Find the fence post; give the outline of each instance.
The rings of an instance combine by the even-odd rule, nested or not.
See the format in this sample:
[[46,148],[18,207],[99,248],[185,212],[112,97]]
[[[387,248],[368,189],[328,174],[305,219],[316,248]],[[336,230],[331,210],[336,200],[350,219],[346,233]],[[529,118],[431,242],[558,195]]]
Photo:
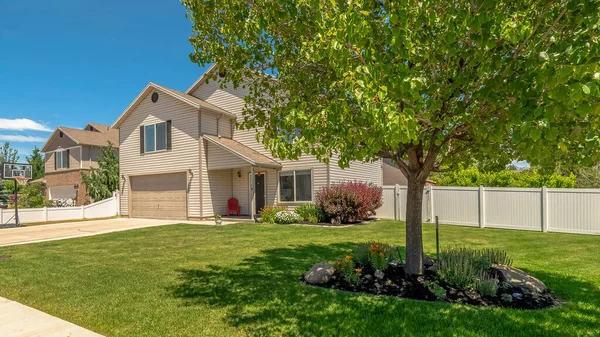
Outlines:
[[47,222],[48,222],[48,208],[46,207],[43,208],[44,216],[44,221]]
[[548,221],[549,223],[548,214],[548,194],[547,187],[543,186],[541,191],[542,221],[542,232],[547,232],[548,230]]
[[485,211],[485,191],[484,186],[480,185],[479,188],[479,227],[481,228],[485,228],[485,218],[486,220]]
[[429,221],[432,222],[434,218],[434,206],[433,189],[431,184],[427,185],[427,188],[429,196]]
[[116,208],[116,215],[119,216],[120,214],[120,193],[118,191],[114,191],[116,192],[113,192],[113,196],[115,200]]
[[398,205],[399,201],[398,202],[399,189],[399,185],[395,183],[394,188],[393,206],[394,208],[394,220],[399,220],[399,209]]

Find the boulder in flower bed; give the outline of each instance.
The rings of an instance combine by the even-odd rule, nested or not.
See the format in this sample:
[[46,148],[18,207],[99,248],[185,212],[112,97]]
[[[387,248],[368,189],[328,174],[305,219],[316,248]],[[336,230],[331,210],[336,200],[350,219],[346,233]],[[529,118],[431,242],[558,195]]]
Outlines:
[[541,281],[518,269],[495,262],[500,261],[508,264],[512,262],[502,251],[457,249],[444,252],[434,266],[425,269],[423,275],[410,275],[405,273],[403,265],[395,259],[400,258],[398,247],[373,242],[359,246],[354,255],[347,255],[334,263],[334,267],[327,265],[316,265],[301,279],[310,285],[350,291],[429,301],[441,301],[480,306],[503,307],[522,309],[541,309],[555,306],[560,304],[559,300],[549,291]]
[[314,284],[324,284],[328,282],[335,271],[333,267],[329,265],[325,264],[315,264],[309,271],[304,274],[304,279],[307,283]]
[[525,289],[530,292],[534,292],[541,293],[545,291],[546,287],[544,283],[538,279],[523,271],[519,269],[509,266],[496,264],[492,266],[492,270],[496,272],[498,276],[499,282],[504,282],[515,288]]

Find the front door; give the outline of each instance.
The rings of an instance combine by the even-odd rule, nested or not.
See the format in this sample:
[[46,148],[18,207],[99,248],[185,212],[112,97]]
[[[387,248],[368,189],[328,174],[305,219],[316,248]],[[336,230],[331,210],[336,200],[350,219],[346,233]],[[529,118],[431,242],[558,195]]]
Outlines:
[[266,186],[265,185],[265,175],[266,174],[262,173],[260,175],[256,173],[255,180],[255,189],[254,189],[256,193],[255,205],[255,209],[256,215],[263,208],[265,207],[266,198],[265,195]]

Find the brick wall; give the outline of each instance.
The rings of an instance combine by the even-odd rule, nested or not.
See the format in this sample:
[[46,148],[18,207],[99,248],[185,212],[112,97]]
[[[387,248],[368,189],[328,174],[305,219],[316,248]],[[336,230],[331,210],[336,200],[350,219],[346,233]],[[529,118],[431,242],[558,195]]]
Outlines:
[[55,186],[70,186],[79,185],[77,192],[76,204],[77,206],[85,204],[87,199],[87,192],[84,185],[82,183],[80,172],[84,172],[85,174],[89,174],[89,170],[73,170],[53,172],[47,172],[45,176],[46,184],[46,198],[48,198],[48,188]]

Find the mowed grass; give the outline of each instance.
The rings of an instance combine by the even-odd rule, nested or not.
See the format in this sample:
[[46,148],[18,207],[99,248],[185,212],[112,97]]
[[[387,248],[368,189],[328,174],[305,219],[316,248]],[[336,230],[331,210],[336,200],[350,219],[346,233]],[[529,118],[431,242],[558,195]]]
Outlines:
[[[332,260],[351,251],[358,242],[376,240],[404,246],[404,223],[382,221],[349,228],[322,228],[295,226],[244,224],[216,227],[193,225],[174,225],[135,230],[90,237],[0,248],[0,255],[12,255],[11,259],[0,260],[0,296],[15,300],[108,336],[476,336],[600,336],[600,236],[592,236],[441,226],[442,246],[459,245],[475,248],[493,247],[505,250],[514,258],[514,264],[543,280],[565,303],[557,308],[534,311],[475,307],[437,302],[427,302],[343,292],[306,286],[299,281],[300,276],[315,263]],[[435,253],[434,226],[424,225],[426,253]]]

